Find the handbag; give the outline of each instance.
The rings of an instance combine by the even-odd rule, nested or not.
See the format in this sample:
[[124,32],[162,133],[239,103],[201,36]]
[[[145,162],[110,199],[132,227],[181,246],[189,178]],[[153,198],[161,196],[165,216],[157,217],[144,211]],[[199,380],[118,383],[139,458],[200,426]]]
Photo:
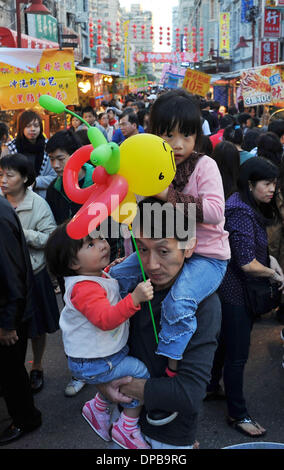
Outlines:
[[247,306],[252,314],[253,318],[256,318],[271,311],[273,309],[279,306],[281,298],[281,291],[279,291],[279,287],[278,283],[271,283],[268,278],[246,278],[244,282],[244,289]]

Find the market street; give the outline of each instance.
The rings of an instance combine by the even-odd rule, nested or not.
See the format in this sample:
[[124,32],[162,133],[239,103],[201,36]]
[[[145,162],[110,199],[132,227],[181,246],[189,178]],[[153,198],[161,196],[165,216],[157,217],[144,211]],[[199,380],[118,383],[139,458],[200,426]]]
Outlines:
[[[8,445],[1,447],[4,449],[108,449],[112,447],[99,438],[81,416],[81,406],[95,394],[95,386],[87,385],[74,397],[70,398],[64,397],[64,390],[70,377],[62,344],[60,330],[54,334],[48,336],[47,345],[44,361],[45,384],[43,390],[34,396],[36,404],[42,412],[43,418],[43,425],[37,430]],[[284,350],[280,337],[281,325],[269,314],[260,321],[256,323],[253,329],[251,351],[245,374],[245,394],[251,415],[267,429],[267,435],[260,441],[284,443],[284,425],[282,412],[284,405],[284,370],[281,366],[282,356]],[[226,423],[226,405],[221,401],[204,403],[201,413],[197,437],[200,444],[200,449],[220,449],[227,446],[248,442],[257,442],[257,440],[248,438],[229,427]],[[0,397],[0,432],[9,424],[8,416],[4,402]],[[29,347],[26,364],[30,371],[31,351]]]

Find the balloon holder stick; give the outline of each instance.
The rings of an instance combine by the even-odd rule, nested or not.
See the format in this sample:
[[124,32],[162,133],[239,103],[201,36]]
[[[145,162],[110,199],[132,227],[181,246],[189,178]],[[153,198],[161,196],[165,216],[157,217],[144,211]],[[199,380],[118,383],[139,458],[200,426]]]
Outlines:
[[[146,282],[147,281],[139,252],[134,235],[132,230],[132,226],[130,225],[128,226],[132,239],[138,258],[142,274],[144,282]],[[156,342],[158,345],[158,337],[155,322],[153,313],[151,303],[152,302],[148,301],[153,326]]]

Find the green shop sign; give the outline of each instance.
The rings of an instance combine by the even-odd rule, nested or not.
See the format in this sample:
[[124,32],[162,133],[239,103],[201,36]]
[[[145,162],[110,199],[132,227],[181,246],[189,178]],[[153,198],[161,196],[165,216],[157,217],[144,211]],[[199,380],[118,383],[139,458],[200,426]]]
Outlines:
[[54,42],[58,43],[58,24],[56,18],[49,15],[32,14],[28,15],[28,34],[33,37],[40,39],[45,39]]

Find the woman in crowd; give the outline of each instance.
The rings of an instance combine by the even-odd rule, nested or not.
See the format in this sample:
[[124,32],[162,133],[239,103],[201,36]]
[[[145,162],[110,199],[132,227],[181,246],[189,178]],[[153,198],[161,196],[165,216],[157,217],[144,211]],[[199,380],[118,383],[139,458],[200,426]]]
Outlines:
[[240,156],[240,163],[241,165],[248,159],[252,157],[252,154],[242,149],[243,139],[244,135],[240,125],[232,125],[226,127],[223,136],[223,140],[226,140],[234,144],[239,152]]
[[225,199],[226,201],[230,195],[237,191],[237,181],[239,176],[240,164],[240,156],[238,151],[235,145],[228,141],[223,141],[216,145],[213,152],[212,157],[216,162],[218,166],[219,170],[221,174],[223,184]]
[[222,305],[222,325],[219,344],[214,360],[211,383],[208,388],[207,398],[221,398],[222,392],[219,382],[223,372],[223,377],[228,410],[228,424],[240,432],[251,437],[259,437],[265,434],[265,429],[252,419],[248,412],[243,392],[244,369],[248,358],[251,332],[253,321],[251,309],[246,299],[246,287],[248,278],[265,278],[278,283],[281,290],[284,286],[284,278],[283,273],[275,258],[268,255],[268,246],[266,228],[274,219],[276,213],[275,196],[275,190],[279,171],[277,167],[267,160],[260,157],[253,157],[241,166],[237,192],[231,195],[227,200],[225,214],[226,220],[225,229],[229,231],[230,236],[231,258],[224,280],[220,286],[219,293]]
[[[81,127],[82,121],[79,120],[76,116],[72,116],[71,119],[71,125],[69,129],[74,131],[75,133],[79,127],[80,125]],[[77,112],[77,113],[79,116],[81,115]]]
[[52,333],[59,329],[59,312],[56,299],[53,288],[46,266],[44,252],[44,248],[50,233],[57,227],[50,208],[47,202],[42,197],[27,188],[34,183],[35,175],[30,162],[26,156],[17,153],[13,155],[7,155],[0,160],[0,185],[3,195],[10,203],[15,210],[21,222],[28,247],[35,281],[34,304],[35,315],[29,335],[32,339],[33,359],[33,363],[30,378],[32,390],[36,392],[40,391],[43,386],[43,375],[42,360],[45,348],[46,338],[46,333]]
[[45,151],[46,142],[47,142],[43,134],[43,128],[42,121],[39,115],[31,110],[29,110],[22,113],[19,118],[17,129],[17,137],[7,144],[7,150],[1,155],[20,153],[26,156],[32,164],[35,171],[36,177],[35,181],[33,185],[33,190],[41,196],[45,198],[46,194],[46,189],[56,176],[56,174],[52,168],[47,154]]

